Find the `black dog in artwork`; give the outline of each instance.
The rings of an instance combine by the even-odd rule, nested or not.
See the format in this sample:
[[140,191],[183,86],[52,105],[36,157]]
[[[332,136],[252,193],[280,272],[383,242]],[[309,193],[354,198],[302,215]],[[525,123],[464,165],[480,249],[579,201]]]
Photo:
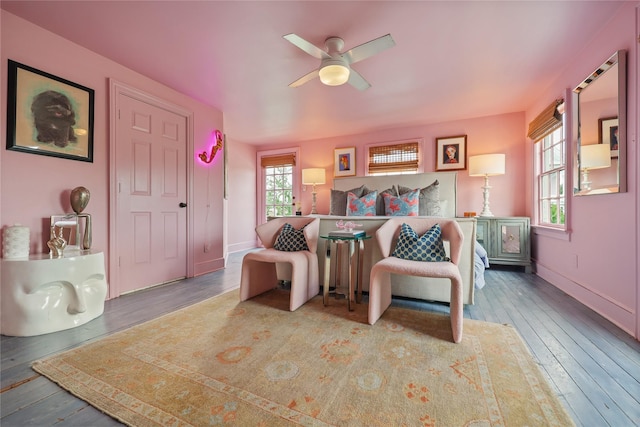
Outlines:
[[31,109],[34,119],[34,124],[37,131],[37,141],[45,143],[53,143],[59,147],[66,147],[69,142],[76,142],[77,138],[72,127],[76,123],[73,108],[67,96],[59,92],[48,90],[37,95],[32,102]]

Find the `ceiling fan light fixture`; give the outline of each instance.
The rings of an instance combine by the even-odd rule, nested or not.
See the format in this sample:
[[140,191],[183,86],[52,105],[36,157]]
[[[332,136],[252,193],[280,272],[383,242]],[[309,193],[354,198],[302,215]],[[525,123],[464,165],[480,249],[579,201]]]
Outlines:
[[349,68],[344,65],[340,63],[335,64],[328,64],[322,67],[319,71],[319,76],[322,83],[326,85],[333,86],[338,86],[343,84],[347,82],[349,78],[350,72]]

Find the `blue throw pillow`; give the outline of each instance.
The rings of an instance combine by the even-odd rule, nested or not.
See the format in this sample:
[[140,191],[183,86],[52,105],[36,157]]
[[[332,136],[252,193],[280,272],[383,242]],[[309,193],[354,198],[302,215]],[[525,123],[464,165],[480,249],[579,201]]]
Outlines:
[[436,224],[421,236],[420,236],[407,224],[403,222],[396,247],[393,252],[392,256],[403,259],[417,261],[425,261],[432,262],[447,261],[451,260],[446,256],[446,254],[441,234],[440,224]]
[[416,189],[401,195],[397,197],[387,193],[383,194],[385,206],[385,216],[418,216],[419,212],[419,201],[420,189]]
[[289,223],[285,223],[274,245],[275,250],[291,252],[309,250],[303,231],[306,225],[297,230]]
[[357,197],[354,193],[349,192],[347,198],[347,205],[346,216],[376,216],[376,207],[377,191],[373,191],[361,197]]

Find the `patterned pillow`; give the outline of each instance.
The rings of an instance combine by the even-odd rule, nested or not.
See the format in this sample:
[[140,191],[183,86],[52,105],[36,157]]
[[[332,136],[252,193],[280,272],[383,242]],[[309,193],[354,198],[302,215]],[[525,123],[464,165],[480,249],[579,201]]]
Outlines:
[[369,192],[368,188],[364,185],[360,186],[360,187],[345,191],[331,189],[330,206],[330,215],[342,216],[346,216],[347,204],[347,196],[349,192],[354,193],[357,197],[361,197]]
[[378,193],[378,196],[376,202],[376,215],[379,216],[384,216],[385,214],[385,206],[384,195],[387,194],[395,196],[398,196],[396,189],[394,184],[392,187],[382,191]]
[[441,229],[439,224],[436,224],[420,237],[408,224],[402,223],[401,230],[398,241],[394,250],[392,256],[403,259],[417,261],[427,261],[432,262],[447,261],[451,260],[446,255],[441,235]]
[[346,216],[376,216],[376,207],[377,191],[373,191],[359,198],[353,193],[349,192],[347,196],[347,205]]
[[[440,204],[440,200],[439,181],[435,180],[432,184],[420,190],[419,203],[419,216],[442,216],[442,210]],[[403,194],[413,190],[403,186],[398,186],[398,193]]]
[[385,205],[385,216],[418,216],[419,212],[419,196],[420,190],[416,189],[407,193],[402,194],[398,197],[388,194],[383,194]]
[[297,230],[289,223],[285,223],[274,245],[275,250],[291,252],[309,250],[304,234],[304,229],[306,225]]

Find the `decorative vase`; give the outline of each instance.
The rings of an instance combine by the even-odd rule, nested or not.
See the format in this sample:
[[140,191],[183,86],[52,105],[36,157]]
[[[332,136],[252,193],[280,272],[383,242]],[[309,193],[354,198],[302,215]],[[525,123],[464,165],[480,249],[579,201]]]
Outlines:
[[80,186],[73,189],[70,195],[70,200],[71,206],[75,213],[78,214],[84,210],[88,204],[90,199],[90,194],[89,190],[84,187]]
[[7,227],[3,230],[3,258],[10,259],[16,259],[27,258],[29,257],[30,231],[28,227],[17,224]]

